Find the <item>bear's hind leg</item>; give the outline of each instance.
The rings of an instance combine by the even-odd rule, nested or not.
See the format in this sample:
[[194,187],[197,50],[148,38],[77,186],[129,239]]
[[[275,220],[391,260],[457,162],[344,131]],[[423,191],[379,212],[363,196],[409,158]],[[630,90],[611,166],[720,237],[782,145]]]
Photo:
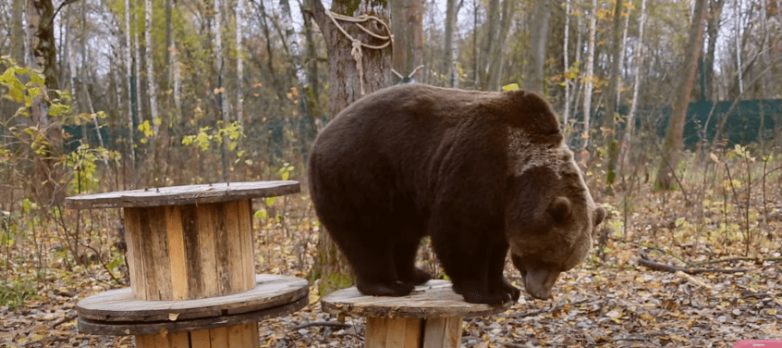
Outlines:
[[394,248],[394,258],[398,279],[403,283],[415,285],[422,285],[431,279],[431,275],[415,266],[415,261],[420,240],[420,238],[410,238],[397,242]]

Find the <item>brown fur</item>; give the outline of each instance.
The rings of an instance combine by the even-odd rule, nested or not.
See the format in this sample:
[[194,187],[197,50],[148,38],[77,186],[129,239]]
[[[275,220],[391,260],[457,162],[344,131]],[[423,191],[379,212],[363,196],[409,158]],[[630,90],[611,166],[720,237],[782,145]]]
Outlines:
[[454,90],[415,84],[388,88],[364,97],[343,111],[323,130],[314,143],[310,159],[309,176],[311,195],[319,218],[354,268],[359,289],[363,294],[401,296],[409,294],[413,286],[429,280],[429,275],[414,267],[415,255],[422,236],[430,235],[433,248],[457,291],[469,302],[497,303],[519,298],[519,291],[506,282],[502,274],[508,249],[512,250],[513,262],[525,277],[525,288],[534,296],[547,299],[557,275],[583,261],[590,246],[592,229],[604,217],[602,210],[596,208],[560,132],[558,122],[548,103],[537,95],[523,90],[500,93]]

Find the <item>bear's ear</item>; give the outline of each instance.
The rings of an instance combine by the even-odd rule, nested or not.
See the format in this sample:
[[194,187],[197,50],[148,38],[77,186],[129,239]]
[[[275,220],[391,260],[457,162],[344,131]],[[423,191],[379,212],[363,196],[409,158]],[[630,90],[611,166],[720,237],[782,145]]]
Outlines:
[[571,203],[569,199],[565,197],[560,196],[553,199],[548,208],[548,209],[552,216],[556,221],[562,221],[570,214],[571,208]]
[[596,226],[600,224],[604,219],[606,215],[606,213],[604,209],[602,208],[597,208],[595,211],[595,221],[594,226]]

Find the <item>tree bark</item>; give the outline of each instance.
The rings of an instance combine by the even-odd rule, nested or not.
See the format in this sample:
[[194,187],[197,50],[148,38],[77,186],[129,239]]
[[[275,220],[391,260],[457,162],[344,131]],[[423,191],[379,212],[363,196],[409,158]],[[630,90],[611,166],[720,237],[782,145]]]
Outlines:
[[461,6],[457,6],[457,0],[447,0],[446,9],[445,30],[443,59],[440,71],[440,75],[448,77],[450,86],[455,88],[456,80],[456,68],[455,63],[457,58],[455,55],[456,47],[455,43],[456,23],[458,16],[458,11]]
[[[391,45],[379,50],[363,48],[360,62],[364,72],[358,70],[357,62],[351,54],[352,42],[338,29],[337,25],[341,26],[355,39],[367,44],[382,45],[382,40],[370,37],[352,23],[341,21],[334,23],[319,0],[307,0],[307,5],[311,8],[316,22],[321,29],[329,56],[330,118],[334,117],[342,110],[362,96],[362,84],[364,95],[373,92],[391,84]],[[320,276],[319,292],[323,295],[340,288],[352,285],[354,277],[345,258],[338,250],[325,229],[320,228],[318,248],[313,276]],[[332,2],[331,12],[355,18],[363,14],[372,14],[387,24],[390,13],[387,2],[382,0],[349,0]],[[363,23],[366,28],[379,35],[387,35],[379,22]]]
[[524,87],[531,90],[537,91],[543,95],[546,93],[544,71],[546,56],[546,49],[549,30],[550,14],[550,0],[535,0],[530,26],[530,40],[529,61],[527,65],[527,72]]
[[128,120],[128,136],[127,143],[130,160],[129,166],[131,173],[131,178],[130,189],[134,188],[137,173],[135,164],[136,160],[134,144],[134,135],[135,125],[134,120],[138,119],[137,110],[137,103],[135,86],[136,78],[133,73],[133,68],[134,64],[131,53],[132,49],[131,34],[131,15],[130,0],[125,0],[125,39],[124,56],[126,72],[126,76],[128,99],[128,112],[127,116]]
[[50,90],[55,90],[59,89],[58,78],[57,59],[53,24],[54,8],[51,0],[27,0],[27,36],[29,52],[27,58],[27,63],[30,68],[42,71],[45,79],[45,86],[38,86],[42,92],[33,99],[29,111],[32,122],[44,134],[48,144],[43,145],[43,151],[36,151],[34,160],[32,189],[36,202],[42,206],[61,205],[65,195],[64,186],[60,185],[62,170],[57,166],[56,159],[62,150],[62,132],[60,124],[49,119],[49,103],[42,97]]
[[583,107],[584,121],[584,127],[582,137],[582,149],[586,149],[590,139],[590,122],[591,104],[593,83],[595,50],[596,32],[596,25],[598,5],[598,0],[592,0],[592,7],[589,12],[589,26],[588,53],[586,61],[586,70]]
[[17,64],[21,64],[25,61],[24,57],[25,53],[24,40],[25,36],[23,26],[24,0],[12,0],[12,18],[10,38],[11,40],[11,58],[14,59]]
[[563,65],[565,89],[565,101],[562,124],[562,129],[566,132],[570,115],[570,103],[571,81],[569,72],[570,68],[569,55],[569,40],[571,9],[572,0],[566,0],[565,5],[565,25],[564,30],[563,53]]
[[720,22],[722,10],[725,0],[709,0],[709,11],[707,19],[707,26],[708,40],[706,58],[704,62],[704,69],[705,91],[701,91],[706,100],[717,100],[713,87],[713,75],[717,40],[720,27]]
[[236,98],[237,102],[236,107],[236,116],[238,124],[243,127],[244,125],[243,100],[244,99],[243,92],[244,67],[243,56],[243,30],[244,0],[237,0],[235,16],[235,34],[236,56],[236,69],[237,79]]
[[[316,45],[313,34],[312,11],[303,7],[300,1],[299,4],[304,22],[305,38],[307,42],[307,59],[305,64],[307,69],[307,75],[309,82],[310,89],[305,91],[308,97],[309,103],[309,108],[312,118],[316,120],[321,116],[320,105],[318,99],[320,94],[319,81],[318,58]],[[312,131],[317,133],[317,129],[313,127]]]
[[145,55],[145,60],[146,62],[148,94],[150,106],[150,114],[152,122],[153,135],[157,138],[159,131],[159,125],[161,124],[158,113],[157,92],[157,87],[155,82],[154,67],[154,48],[152,35],[153,15],[152,0],[145,0]]
[[488,85],[488,67],[493,57],[492,54],[495,50],[499,25],[500,11],[500,0],[488,0],[487,17],[487,21],[483,26],[486,31],[486,40],[482,44],[481,54],[478,58],[478,72],[476,81],[481,81],[480,86],[485,90]]
[[[417,67],[423,63],[423,30],[422,26],[423,12],[423,0],[399,0],[397,1],[391,1],[391,28],[394,35],[393,68],[406,79]],[[411,78],[421,82],[421,72],[417,71]],[[394,83],[398,83],[400,78],[394,77],[393,79]]]
[[643,43],[644,37],[644,29],[646,21],[646,0],[642,0],[640,12],[638,40],[635,50],[635,71],[632,102],[630,110],[627,119],[626,127],[621,147],[620,155],[622,168],[628,164],[632,145],[632,137],[634,132],[635,120],[635,116],[637,109],[640,88],[641,78],[641,69],[643,65],[643,56],[644,47]]
[[614,11],[613,24],[613,35],[610,54],[612,58],[606,103],[606,112],[603,119],[604,133],[604,145],[608,147],[607,171],[606,183],[610,189],[616,178],[616,169],[619,152],[619,145],[615,136],[616,132],[615,127],[615,114],[618,101],[617,98],[618,84],[620,72],[621,50],[621,44],[623,28],[623,22],[622,17],[624,0],[617,0]]
[[492,49],[490,57],[491,60],[488,71],[488,79],[484,89],[487,90],[496,91],[500,89],[500,76],[501,78],[504,59],[503,51],[510,26],[515,10],[515,0],[505,0],[502,5],[502,18],[500,22],[500,29],[498,35],[495,39],[496,43],[492,44]]
[[675,187],[674,183],[673,172],[677,166],[682,145],[685,120],[688,106],[693,86],[698,59],[701,53],[703,29],[703,19],[705,14],[706,0],[696,0],[694,14],[688,34],[688,43],[685,53],[685,63],[682,70],[681,79],[676,92],[676,98],[665,141],[663,146],[662,157],[656,180],[656,188],[663,190],[670,190]]

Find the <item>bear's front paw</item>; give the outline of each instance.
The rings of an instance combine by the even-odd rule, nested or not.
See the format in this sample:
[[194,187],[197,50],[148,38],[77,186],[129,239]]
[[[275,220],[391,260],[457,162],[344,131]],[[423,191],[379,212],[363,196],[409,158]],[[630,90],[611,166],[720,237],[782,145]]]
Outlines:
[[517,288],[512,285],[505,280],[503,280],[502,288],[502,292],[509,294],[513,302],[517,302],[519,300],[521,293],[521,291]]
[[397,281],[390,283],[368,283],[359,281],[357,285],[358,291],[365,295],[378,296],[387,296],[400,297],[409,295],[414,289],[413,285]]

